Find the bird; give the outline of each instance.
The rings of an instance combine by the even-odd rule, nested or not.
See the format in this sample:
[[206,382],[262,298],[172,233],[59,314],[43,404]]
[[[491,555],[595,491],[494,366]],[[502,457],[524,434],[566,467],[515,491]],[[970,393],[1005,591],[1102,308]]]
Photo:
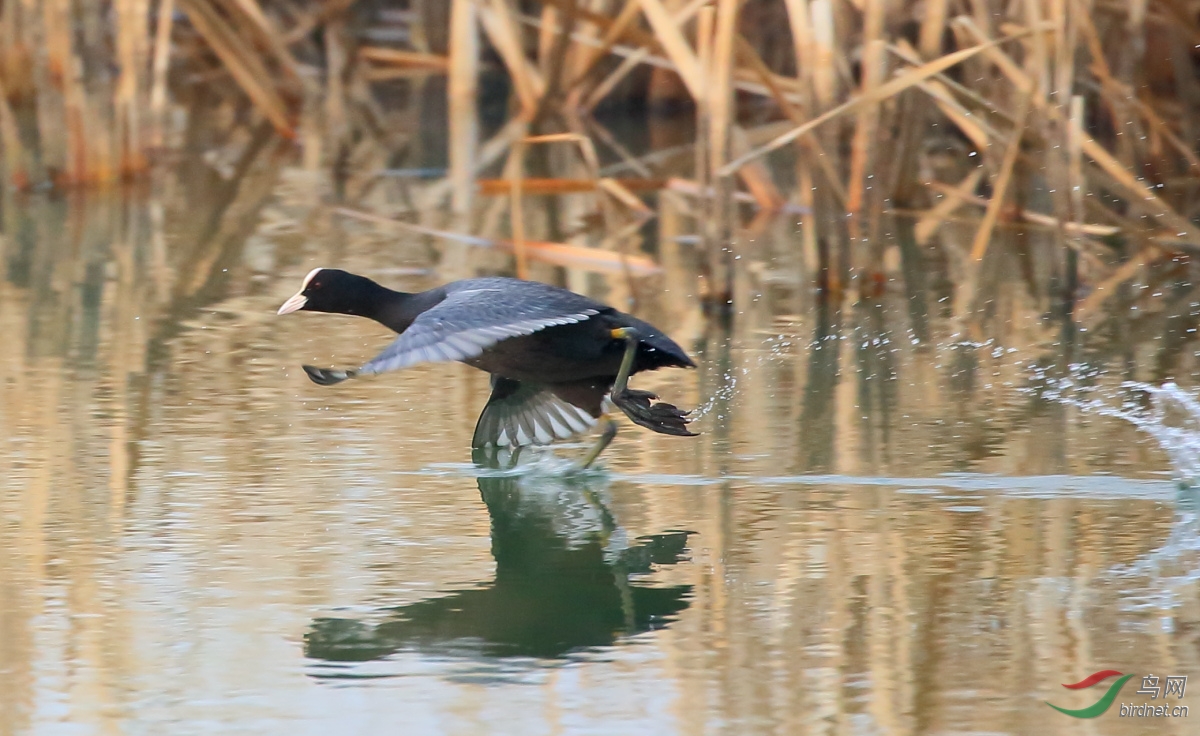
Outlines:
[[615,437],[618,425],[606,411],[606,398],[636,424],[659,433],[677,436],[696,436],[688,429],[689,414],[651,392],[629,388],[628,379],[636,373],[667,367],[696,368],[696,364],[681,347],[654,326],[593,299],[544,283],[506,277],[483,277],[458,280],[418,293],[397,292],[363,276],[332,268],[315,268],[306,275],[299,290],[278,309],[279,316],[303,310],[366,317],[400,334],[381,353],[354,370],[302,366],[311,381],[327,387],[352,378],[398,370],[421,363],[462,362],[491,374],[491,394],[478,420],[472,439],[472,448],[541,446],[583,432],[603,421],[604,429],[581,463],[589,467]]

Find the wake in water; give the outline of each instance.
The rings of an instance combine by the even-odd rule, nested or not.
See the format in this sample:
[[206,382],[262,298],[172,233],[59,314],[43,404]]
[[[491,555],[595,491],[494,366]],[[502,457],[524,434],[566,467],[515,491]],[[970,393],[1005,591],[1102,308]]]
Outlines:
[[[1185,487],[1192,487],[1200,478],[1200,400],[1170,381],[1159,386],[1132,381],[1124,382],[1120,387],[1128,392],[1117,406],[1105,397],[1093,396],[1099,389],[1079,387],[1070,379],[1060,379],[1041,392],[1043,397],[1079,408],[1090,413],[1122,419],[1151,436],[1168,455],[1179,482]],[[1148,405],[1137,401],[1137,396],[1148,396]]]
[[[1137,382],[1125,382],[1120,387],[1128,392],[1117,405],[1103,397],[1095,396],[1097,389],[1080,387],[1069,379],[1061,379],[1041,391],[1042,396],[1092,413],[1124,420],[1151,436],[1168,455],[1181,491],[1176,501],[1176,516],[1168,536],[1162,545],[1133,563],[1111,569],[1110,573],[1115,577],[1144,579],[1149,583],[1144,589],[1126,596],[1125,607],[1130,610],[1171,610],[1181,605],[1184,591],[1200,583],[1200,425],[1200,399],[1172,382],[1158,386]],[[1170,628],[1170,618],[1164,616],[1163,625]],[[1137,396],[1148,397],[1148,402],[1140,403]]]

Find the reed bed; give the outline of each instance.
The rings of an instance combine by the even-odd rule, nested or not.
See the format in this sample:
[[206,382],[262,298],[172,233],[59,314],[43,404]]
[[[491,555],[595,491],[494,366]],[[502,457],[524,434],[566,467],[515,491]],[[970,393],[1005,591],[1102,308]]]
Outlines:
[[[728,303],[736,290],[732,266],[745,242],[778,217],[798,224],[795,246],[807,275],[833,294],[854,283],[867,294],[884,282],[889,257],[881,233],[894,214],[908,217],[918,246],[933,243],[947,222],[966,219],[975,225],[962,257],[967,269],[983,263],[995,238],[1047,232],[1057,245],[1049,265],[1068,305],[1082,317],[1095,312],[1116,288],[1159,262],[1179,262],[1200,248],[1200,129],[1200,2],[1193,0],[578,0],[413,0],[401,6],[345,0],[276,3],[270,0],[0,0],[0,143],[6,183],[14,186],[103,184],[146,173],[157,154],[185,144],[189,119],[226,109],[247,125],[259,119],[330,167],[342,205],[369,215],[415,221],[457,243],[507,243],[524,275],[528,259],[593,259],[597,248],[624,255],[629,272],[646,273],[644,225],[668,204],[684,215],[682,238],[695,247],[703,292],[715,304]],[[413,96],[443,75],[449,122],[448,165],[443,178],[400,184],[410,208],[374,207],[380,159],[395,161],[411,154],[403,122],[380,106],[380,89],[403,87]],[[694,136],[674,151],[636,155],[598,121],[624,109],[654,124],[662,107],[695,118]],[[509,82],[509,120],[487,141],[480,137],[481,72],[502,69]],[[571,220],[599,225],[572,229]]]

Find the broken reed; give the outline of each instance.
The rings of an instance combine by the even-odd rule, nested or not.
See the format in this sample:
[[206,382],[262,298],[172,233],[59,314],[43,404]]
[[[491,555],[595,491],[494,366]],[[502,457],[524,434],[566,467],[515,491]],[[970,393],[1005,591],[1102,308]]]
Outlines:
[[167,143],[167,113],[172,100],[169,75],[173,68],[217,89],[209,100],[221,100],[232,86],[244,93],[283,136],[292,136],[299,99],[299,76],[282,34],[255,0],[0,0],[0,135],[6,183],[20,187],[43,182],[69,186],[107,183],[145,173],[152,153]]
[[[754,196],[760,213],[781,209],[777,165],[792,160],[796,170],[791,198],[803,211],[801,243],[807,264],[835,276],[882,271],[881,214],[902,210],[919,215],[917,232],[925,242],[959,209],[981,209],[969,256],[976,264],[984,259],[997,228],[1012,221],[1056,230],[1085,268],[1102,274],[1129,253],[1112,247],[1114,234],[1152,261],[1200,245],[1195,223],[1200,176],[1195,149],[1200,97],[1197,75],[1200,3],[1165,0],[1128,4],[1083,0],[1003,0],[896,2],[877,0],[786,0],[779,2],[631,0],[585,5],[569,0],[539,0],[540,16],[520,16],[518,4],[501,0],[457,0],[480,11],[482,36],[496,48],[515,84],[519,119],[534,121],[548,98],[587,103],[563,110],[563,126],[586,135],[574,114],[594,108],[637,65],[651,65],[656,75],[674,77],[696,109],[698,135],[692,177],[711,202],[695,211],[694,231],[706,245],[710,296],[721,299],[732,290],[723,271],[731,251],[728,201],[738,188]],[[930,143],[958,145],[957,172],[934,171],[927,151]],[[791,60],[768,41],[783,22],[790,32]],[[547,58],[548,36],[572,41],[555,59]],[[754,126],[744,122],[761,115],[766,101],[776,121]],[[455,141],[452,150],[470,150],[471,141]],[[1049,202],[1033,203],[1036,192],[1046,192]],[[841,241],[841,248],[823,248],[821,242]],[[521,34],[538,33],[536,46]],[[545,83],[552,70],[558,84]]]
[[[649,70],[651,103],[667,89],[694,107],[698,132],[689,186],[710,203],[695,210],[694,232],[706,246],[708,286],[715,295],[728,291],[729,243],[746,210],[735,202],[748,196],[759,213],[798,210],[804,260],[832,271],[880,269],[879,216],[888,211],[916,212],[918,238],[927,240],[959,210],[976,210],[979,222],[969,255],[982,261],[997,228],[1014,221],[1055,228],[1086,268],[1109,269],[1114,233],[1156,259],[1176,249],[1200,248],[1196,220],[1200,182],[1200,83],[1197,79],[1200,5],[1196,0],[921,0],[449,0],[413,0],[403,12],[348,1],[279,3],[251,0],[30,0],[0,2],[0,143],[11,184],[49,178],[67,185],[106,181],[144,171],[150,152],[167,140],[166,112],[183,89],[207,88],[207,100],[244,99],[283,136],[293,136],[300,110],[318,110],[343,139],[353,138],[350,97],[382,79],[447,73],[451,116],[449,177],[426,188],[424,204],[440,204],[448,197],[463,224],[478,210],[476,177],[501,165],[511,198],[510,228],[523,231],[524,180],[600,178],[584,147],[536,157],[544,166],[525,172],[529,136],[560,133],[621,156],[625,173],[660,182],[670,175],[649,157],[637,160],[589,114],[630,91],[632,78]],[[489,141],[480,141],[475,123],[480,63],[489,54],[500,61],[512,81],[513,120]],[[932,144],[957,146],[957,168],[934,170],[928,150]],[[297,56],[325,73],[301,79]],[[400,23],[405,33],[370,34],[374,26]],[[1029,204],[1032,191],[1047,191],[1049,203]],[[602,210],[621,200],[607,193],[595,201]],[[794,176],[780,177],[780,165],[794,166]],[[525,234],[514,232],[518,255]],[[844,246],[823,248],[830,237]]]

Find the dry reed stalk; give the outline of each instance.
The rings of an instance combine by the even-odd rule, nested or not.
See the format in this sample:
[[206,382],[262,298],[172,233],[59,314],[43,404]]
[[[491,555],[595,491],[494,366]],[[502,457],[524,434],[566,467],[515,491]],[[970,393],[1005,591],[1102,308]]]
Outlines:
[[325,133],[335,149],[344,151],[349,131],[346,106],[345,71],[348,61],[347,54],[343,41],[345,30],[344,22],[339,18],[329,20],[324,29],[325,75],[326,80],[323,100]]
[[732,80],[739,0],[717,0],[712,50],[705,76],[709,113],[711,120],[709,134],[711,176],[716,179],[718,170],[728,160],[731,140],[731,129],[734,119],[734,96]]
[[811,88],[816,56],[815,43],[811,26],[811,19],[807,0],[785,0],[785,5],[787,10],[796,62],[797,76]]
[[315,30],[332,19],[342,15],[359,0],[324,0],[316,9],[301,16],[301,20],[295,23],[287,32],[282,35],[282,42],[288,46],[298,43]]
[[[1074,221],[1065,221],[1036,211],[1023,210],[1012,210],[1012,216],[1026,223],[1043,228],[1098,238],[1110,237],[1121,233],[1125,228],[1109,225],[1104,225]],[[928,182],[928,187],[961,203],[973,205],[986,209],[992,200],[973,194],[960,187],[937,182]],[[976,226],[979,220],[971,220]],[[944,220],[951,221],[948,215]]]
[[[734,72],[735,86],[739,91],[768,97],[772,94],[767,87],[755,81],[756,74],[751,70],[737,68]],[[652,35],[631,28],[626,30],[625,35],[630,42],[640,47],[661,51],[661,45]],[[773,84],[785,90],[790,99],[798,101],[800,96],[795,80],[787,77],[773,75]],[[677,68],[670,59],[652,54],[645,58],[645,64],[677,72]],[[612,22],[604,16],[580,10],[577,15],[582,22],[595,23],[601,27],[606,27]],[[578,33],[571,33],[568,38],[577,43],[597,47],[600,43],[597,39]],[[636,53],[636,49],[625,46],[614,46],[611,50],[612,54],[624,57]],[[535,28],[541,28],[541,19],[519,16],[521,22]],[[565,0],[537,0],[543,4],[566,5]],[[681,12],[688,12],[692,6],[690,5]]]
[[[1200,158],[1193,149],[1189,147],[1166,121],[1148,104],[1137,98],[1130,89],[1115,80],[1108,80],[1114,90],[1109,94],[1125,96],[1132,106],[1139,111],[1151,130],[1168,142],[1185,161],[1195,174],[1200,174]],[[1182,116],[1179,121],[1181,125],[1187,120]]]
[[1068,206],[1067,219],[1073,221],[1083,221],[1085,216],[1084,197],[1086,181],[1083,169],[1082,137],[1084,129],[1084,98],[1080,95],[1075,95],[1070,98],[1069,121],[1066,130],[1066,149],[1067,171],[1066,178]]
[[123,177],[129,177],[142,171],[148,166],[144,155],[143,118],[141,112],[144,96],[143,92],[144,84],[140,73],[145,67],[145,33],[149,11],[149,0],[116,0],[114,7],[116,14],[117,55],[119,70],[113,102],[118,153],[118,172]]
[[[1105,58],[1104,49],[1094,24],[1083,10],[1082,0],[1077,0],[1075,13],[1069,15],[1082,33],[1091,58],[1090,70],[1096,77],[1104,93],[1101,97],[1114,119],[1119,119],[1120,112],[1126,104],[1134,106],[1154,131],[1163,136],[1188,162],[1191,167],[1200,171],[1200,160],[1193,149],[1183,142],[1170,126],[1147,104],[1138,98],[1131,87],[1115,79]],[[1182,117],[1181,123],[1187,122],[1186,117]],[[1185,82],[1184,87],[1190,86]]]
[[[879,113],[879,100],[859,105],[855,130],[851,145],[850,160],[850,171],[847,183],[847,212],[851,215],[860,215],[863,211],[867,171],[871,164],[873,148],[872,144]],[[883,40],[884,0],[865,0],[860,96],[865,99],[874,99],[874,93],[882,82],[886,70],[885,45]],[[858,218],[851,216],[850,223],[852,231],[857,230],[859,223]],[[852,240],[860,239],[852,235]]]
[[[717,198],[717,192],[711,187],[704,187],[699,182],[678,177],[671,177],[666,180],[665,190],[707,201]],[[744,204],[757,205],[758,201],[754,195],[746,192],[734,191],[730,196],[733,201]],[[791,206],[785,204],[777,210],[794,214],[804,214],[809,211],[801,207]],[[699,218],[707,216],[708,207],[706,204],[704,209],[690,214],[694,217]]]
[[798,123],[803,122],[803,117],[798,110],[797,105],[779,83],[779,78],[774,75],[750,43],[740,34],[736,34],[735,38],[737,58],[738,62],[747,66],[750,70],[762,83],[781,110],[786,116]]
[[649,56],[650,52],[644,48],[638,48],[630,55],[624,58],[621,63],[592,89],[582,101],[576,106],[585,113],[589,113],[613,91],[620,82]]
[[514,144],[510,155],[508,177],[511,181],[510,204],[510,223],[515,257],[517,278],[528,279],[528,266],[525,234],[523,184],[527,146],[528,139],[521,139]]
[[567,142],[577,144],[582,158],[591,171],[598,171],[598,160],[593,143],[587,136],[577,133],[569,132],[567,133],[555,133],[531,136],[526,139],[527,143],[541,144]]
[[[652,260],[643,256],[621,254],[601,249],[541,241],[527,241],[525,245],[529,258],[568,268],[578,268],[599,273],[624,274],[628,271],[637,276],[648,276],[660,273],[662,269]],[[513,241],[488,238],[439,229],[393,219],[371,213],[344,207],[336,207],[331,210],[337,214],[373,223],[392,226],[411,232],[474,246],[496,248],[514,251]]]
[[1094,288],[1090,294],[1080,302],[1074,313],[1076,320],[1085,323],[1091,322],[1100,308],[1116,291],[1116,287],[1135,276],[1146,266],[1162,257],[1162,252],[1152,244],[1146,242],[1130,259],[1117,268]]
[[[623,58],[622,62],[588,93],[586,98],[579,108],[585,111],[591,111],[631,72],[639,65],[649,59],[652,49],[652,45],[642,45]],[[695,0],[674,14],[674,22],[681,27],[696,14],[707,0]],[[605,38],[625,31],[625,26],[621,24],[622,17],[618,17],[610,26]],[[637,0],[629,0],[621,14],[632,7],[632,19],[637,17]],[[599,50],[606,54],[613,50],[611,43],[607,43]],[[588,69],[592,69],[603,56],[598,56]],[[583,81],[582,75],[578,80]],[[588,47],[584,43],[583,48]]]
[[[500,160],[505,154],[514,141],[524,137],[528,128],[528,123],[519,116],[510,120],[488,140],[478,147],[473,166],[465,181],[468,188],[472,188],[473,177],[479,172]],[[454,180],[450,176],[429,186],[422,195],[420,203],[421,209],[432,209],[440,206],[444,199],[453,195],[456,185]],[[455,174],[453,168],[450,173]]]
[[[598,186],[619,202],[638,215],[640,220],[644,220],[653,216],[653,211],[627,187],[625,181],[611,178],[601,178],[596,180]],[[639,181],[638,184],[647,183],[653,184],[658,182],[643,182]],[[661,183],[665,187],[665,179]]]
[[1076,77],[1075,60],[1078,50],[1078,33],[1073,14],[1069,13],[1067,7],[1070,0],[1050,0],[1050,21],[1055,30],[1053,90],[1056,99],[1060,105],[1070,104]]
[[598,162],[591,141],[584,136],[571,133],[523,137],[514,143],[506,169],[506,177],[510,182],[510,220],[513,248],[516,259],[516,271],[518,278],[528,278],[528,259],[525,234],[524,201],[523,193],[524,185],[525,163],[528,145],[564,142],[577,143],[580,147],[582,156],[594,175],[598,168]]
[[[930,82],[935,81],[949,90],[962,100],[961,104],[965,110],[968,104],[979,110],[987,112],[987,118],[1012,124],[1012,117],[1010,113],[995,101],[948,76],[947,72],[943,71],[931,77]],[[919,66],[923,61],[920,57],[904,39],[889,47],[890,51],[906,62],[914,66]]]
[[[623,189],[631,191],[655,191],[665,188],[668,180],[664,178],[657,179],[651,178],[588,179],[576,178],[525,178],[522,185],[524,193],[530,195],[554,195],[595,192],[605,181],[616,183]],[[512,182],[508,179],[477,179],[478,193],[483,196],[496,196],[509,194],[512,189]]]
[[[803,124],[809,116],[803,111],[809,109],[807,104],[793,102],[785,90],[781,88],[775,75],[770,72],[765,63],[749,43],[739,34],[736,38],[738,58],[754,72],[767,88],[782,112],[797,125]],[[760,207],[771,209],[780,209],[785,201],[776,188],[769,170],[759,162],[739,168],[740,176],[754,195]],[[813,151],[839,201],[844,204],[845,194],[830,158],[826,157],[819,140],[809,136],[803,140],[803,145]],[[750,147],[743,130],[734,125],[734,135],[742,139],[734,143],[735,156],[746,152]],[[803,159],[797,159],[797,166],[804,166]]]
[[43,94],[39,94],[39,130],[44,158],[48,170],[58,169],[63,184],[82,184],[89,176],[90,151],[85,126],[89,117],[86,113],[86,104],[80,82],[78,63],[73,50],[71,29],[73,24],[69,0],[42,0],[42,18],[50,82],[60,91],[61,118],[58,118],[58,105],[42,105]]
[[[704,191],[710,191],[712,184],[712,175],[715,169],[710,162],[712,152],[711,143],[712,113],[710,84],[712,61],[713,30],[715,23],[715,8],[706,4],[698,13],[696,27],[696,88],[691,90],[696,106],[696,124],[694,156],[694,177]],[[712,219],[705,217],[700,223],[700,234],[704,254],[708,261],[706,270],[708,295],[712,294],[714,290],[712,253],[715,246],[708,227]],[[719,198],[719,194],[714,194],[713,199]]]
[[949,0],[925,0],[918,41],[918,48],[923,58],[930,61],[941,53],[942,41],[946,26],[946,20],[948,13]]
[[555,31],[558,26],[559,10],[554,6],[546,5],[541,8],[541,20],[538,32],[536,58],[539,62],[540,71],[544,78],[549,78],[551,72],[551,59],[553,47],[558,36]]
[[[1093,139],[1085,134],[1081,138],[1080,144],[1083,151],[1119,188],[1127,191],[1129,204],[1158,219],[1176,231],[1176,238],[1195,243],[1200,243],[1194,227],[1188,220],[1180,215],[1150,187],[1140,181],[1109,152]],[[993,42],[982,49],[986,55],[1017,89],[1025,92],[1032,88],[1033,83],[1008,55],[999,50]],[[1034,95],[1033,99],[1034,105],[1057,121],[1061,121],[1062,115],[1058,108],[1046,105],[1044,97]],[[977,38],[982,37],[982,33],[974,23],[965,19],[960,19],[960,23],[966,30]]]
[[797,127],[775,138],[769,142],[737,158],[725,166],[720,173],[724,174],[739,167],[749,160],[763,156],[788,144],[833,119],[866,105],[873,104],[893,96],[963,61],[1006,42],[1034,32],[1029,28],[1014,34],[979,44],[944,56],[915,68],[909,69],[875,88],[871,95],[859,95]]
[[532,121],[545,90],[545,83],[541,75],[532,65],[525,54],[518,27],[513,18],[513,14],[506,0],[487,0],[478,4],[479,18],[486,33],[507,67],[522,109],[522,116]]
[[194,27],[221,61],[229,73],[255,105],[271,123],[279,134],[289,139],[294,138],[295,132],[290,110],[272,81],[273,77],[269,72],[258,54],[224,16],[217,12],[214,6],[204,0],[179,0],[182,9],[186,12]]
[[175,4],[175,0],[160,0],[157,10],[153,56],[151,72],[151,88],[149,100],[149,111],[151,122],[151,130],[148,143],[152,148],[161,148],[165,142],[167,90],[167,78],[169,69],[171,50],[171,34]]
[[[987,101],[964,93],[969,91],[941,73],[919,84],[917,87],[934,99],[935,103],[943,113],[981,151],[985,149],[989,138],[998,138],[999,134],[988,122],[986,117],[976,114],[961,104],[952,92],[956,92],[967,97],[980,106],[991,111],[995,106]],[[915,66],[919,66],[922,62],[921,58],[906,41],[902,40],[889,49],[901,59]],[[1011,123],[1011,117],[1004,114],[996,116]]]
[[473,181],[477,167],[478,129],[478,116],[476,107],[478,95],[479,30],[476,0],[453,0],[450,17],[448,97],[449,137],[449,181],[452,192],[452,210],[458,217],[465,217],[471,212],[473,199]]
[[[1042,95],[1049,95],[1054,89],[1050,76],[1052,71],[1051,58],[1046,42],[1046,36],[1057,37],[1063,31],[1052,22],[1048,25],[1051,30],[1050,34],[1033,34],[1025,39],[1026,51],[1026,71],[1034,83],[1034,88]],[[1022,4],[1024,8],[1025,22],[1028,27],[1035,28],[1042,25],[1041,4],[1046,0],[1024,0]]]
[[582,121],[593,136],[597,138],[612,150],[620,158],[622,163],[643,178],[653,178],[651,169],[635,157],[616,138],[609,130],[593,118],[588,117]]
[[1036,84],[1031,90],[1018,92],[1019,98],[1016,117],[1017,125],[1012,132],[996,179],[993,185],[993,194],[980,224],[974,237],[970,257],[977,263],[982,261],[988,247],[993,230],[1002,208],[1020,149],[1026,120],[1032,105],[1032,98],[1040,94]]
[[[776,185],[770,171],[762,161],[756,160],[749,163],[738,170],[738,174],[756,203],[761,210],[773,212],[784,208],[786,201]],[[748,137],[741,126],[733,125],[731,129],[731,149],[736,155],[750,149]]]
[[[568,106],[577,108],[586,80],[590,77],[597,66],[609,53],[613,46],[629,26],[636,21],[639,16],[638,0],[625,0],[621,10],[611,23],[606,25],[587,15],[582,16],[590,25],[603,30],[603,34],[598,44],[581,43],[577,51],[578,64],[579,68],[574,79],[568,83]],[[595,97],[594,93],[589,93],[588,98]]]
[[914,236],[918,244],[924,246],[938,229],[967,199],[975,190],[984,173],[984,169],[980,167],[966,175],[960,183],[952,187],[952,192],[946,194],[943,199],[927,212],[922,214],[914,227]]
[[359,57],[364,60],[376,63],[445,72],[449,70],[451,66],[450,57],[442,55],[424,52],[407,51],[382,47],[361,47],[358,51]]
[[[236,23],[238,17],[248,20],[254,42],[269,50],[287,78],[285,85],[299,85],[301,81],[297,63],[290,51],[287,43],[283,41],[284,36],[264,13],[256,0],[221,0],[232,21]],[[327,22],[339,17],[341,12],[326,17]]]
[[838,56],[838,47],[832,0],[809,0],[809,7],[811,18],[811,39],[812,45],[810,62],[812,66],[810,74],[812,87],[818,110],[826,110],[834,103],[838,89],[836,63]]
[[9,96],[1,78],[0,80],[0,145],[3,149],[4,159],[4,170],[8,177],[11,184],[18,189],[25,189],[31,184],[28,168],[26,164],[27,154],[20,140],[20,135],[15,116],[9,102]]
[[704,76],[699,58],[696,53],[686,41],[673,16],[659,0],[637,0],[658,41],[673,64],[694,100],[700,101],[705,96],[703,84]]
[[919,83],[918,87],[933,99],[938,108],[971,142],[980,151],[986,150],[989,139],[998,137],[995,131],[981,118],[965,108],[956,100],[945,85],[935,79]]
[[[1118,162],[1115,157],[1090,137],[1084,134],[1081,138],[1081,148],[1086,155],[1128,193],[1130,204],[1160,219],[1167,225],[1176,231],[1176,238],[1195,244],[1200,244],[1200,240],[1192,223],[1180,215],[1154,192],[1152,186],[1147,186]],[[1153,206],[1157,212],[1150,209]]]
[[[727,305],[732,297],[735,276],[733,265],[732,220],[733,215],[731,195],[734,187],[729,175],[721,176],[717,173],[729,158],[734,118],[734,91],[732,85],[739,0],[717,0],[716,9],[706,6],[700,11],[711,27],[705,41],[709,46],[703,56],[705,63],[703,77],[706,90],[703,114],[707,117],[708,146],[707,163],[709,170],[706,175],[716,193],[711,217],[705,218],[703,225],[708,231],[705,238],[708,251],[710,289],[716,287],[717,293]],[[760,172],[750,172],[748,176],[755,182]]]
[[[813,172],[814,161],[825,164],[827,169],[833,170],[833,162],[816,149],[821,145],[816,137],[811,136],[799,139],[808,145],[799,145],[796,158],[797,200],[803,211],[800,217],[801,265],[804,273],[815,276],[819,268],[819,248],[817,234],[815,183]],[[797,125],[801,125],[815,114],[816,98],[813,78],[816,64],[816,45],[811,25],[810,9],[807,0],[785,0],[793,43],[797,73],[807,94],[796,110],[782,107],[786,115]],[[827,178],[840,186],[836,171],[826,171]]]

